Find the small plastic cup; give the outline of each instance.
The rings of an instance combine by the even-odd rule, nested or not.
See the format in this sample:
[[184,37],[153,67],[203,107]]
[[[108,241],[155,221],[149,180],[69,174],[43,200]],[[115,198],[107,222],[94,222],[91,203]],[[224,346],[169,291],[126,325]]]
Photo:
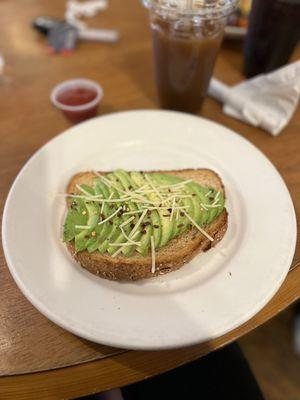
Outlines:
[[76,123],[94,117],[97,112],[98,106],[103,97],[103,89],[97,82],[87,79],[78,78],[78,79],[67,80],[55,86],[50,95],[50,100],[55,107],[61,110],[68,119]]

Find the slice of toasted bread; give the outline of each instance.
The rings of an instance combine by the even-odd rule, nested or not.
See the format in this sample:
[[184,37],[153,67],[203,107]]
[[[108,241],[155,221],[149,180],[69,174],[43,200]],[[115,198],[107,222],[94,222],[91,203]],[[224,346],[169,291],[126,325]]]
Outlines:
[[[156,250],[156,269],[154,273],[151,272],[152,259],[151,255],[143,256],[136,252],[132,256],[128,257],[121,255],[112,258],[109,254],[102,254],[97,251],[90,253],[87,251],[75,252],[74,242],[68,242],[67,246],[74,259],[84,268],[94,274],[107,279],[116,280],[136,280],[161,275],[178,269],[194,257],[197,252],[206,251],[217,244],[223,237],[227,229],[228,219],[228,215],[226,209],[204,230],[215,239],[212,243],[195,228],[173,239],[164,247]],[[156,171],[174,175],[186,179],[192,179],[203,186],[207,186],[212,187],[224,193],[224,187],[220,178],[214,171],[206,169],[188,169],[184,170],[164,171]],[[91,185],[92,181],[96,175],[91,172],[79,173],[72,177],[67,188],[67,192],[77,194],[76,184],[84,184]],[[99,172],[102,176],[107,172]]]

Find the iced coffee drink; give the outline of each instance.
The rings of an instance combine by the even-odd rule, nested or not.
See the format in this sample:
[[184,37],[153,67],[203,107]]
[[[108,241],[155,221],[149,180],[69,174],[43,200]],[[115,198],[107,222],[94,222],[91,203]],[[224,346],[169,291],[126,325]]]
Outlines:
[[188,1],[172,0],[168,1],[150,0],[145,2],[150,10],[150,18],[153,42],[155,73],[159,99],[162,108],[170,109],[195,113],[200,109],[206,93],[223,36],[224,28],[228,14],[235,7],[235,1]]

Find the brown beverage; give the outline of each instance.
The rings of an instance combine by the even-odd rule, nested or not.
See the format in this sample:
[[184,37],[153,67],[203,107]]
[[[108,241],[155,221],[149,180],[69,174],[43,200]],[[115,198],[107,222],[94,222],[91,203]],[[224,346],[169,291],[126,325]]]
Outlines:
[[206,93],[223,35],[222,29],[210,35],[200,35],[194,32],[192,28],[188,31],[180,34],[171,32],[170,25],[167,21],[161,22],[152,25],[155,68],[157,85],[160,102],[163,108],[189,112],[193,113],[198,112],[206,95]]
[[153,43],[155,69],[156,81],[160,103],[163,108],[195,113],[199,111],[204,100],[220,46],[228,14],[233,10],[237,0],[143,0],[150,11],[150,15]]

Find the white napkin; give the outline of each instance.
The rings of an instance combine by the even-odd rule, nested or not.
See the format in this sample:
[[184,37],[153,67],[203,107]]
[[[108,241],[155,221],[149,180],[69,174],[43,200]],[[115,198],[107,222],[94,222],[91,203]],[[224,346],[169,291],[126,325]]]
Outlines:
[[225,85],[215,78],[211,78],[208,94],[223,103],[223,110],[226,114],[263,129],[269,132],[273,135],[278,135],[283,128],[288,124],[298,104],[300,95],[300,60],[268,74],[262,74],[231,87]]
[[80,2],[76,0],[69,0],[66,4],[65,20],[70,24],[76,27],[78,31],[78,38],[86,40],[91,40],[105,42],[115,42],[119,39],[119,35],[118,31],[110,29],[102,29],[88,28],[87,24],[79,19],[82,17],[91,17],[96,16],[97,12],[105,10],[108,6],[108,0],[87,0],[83,2]]

